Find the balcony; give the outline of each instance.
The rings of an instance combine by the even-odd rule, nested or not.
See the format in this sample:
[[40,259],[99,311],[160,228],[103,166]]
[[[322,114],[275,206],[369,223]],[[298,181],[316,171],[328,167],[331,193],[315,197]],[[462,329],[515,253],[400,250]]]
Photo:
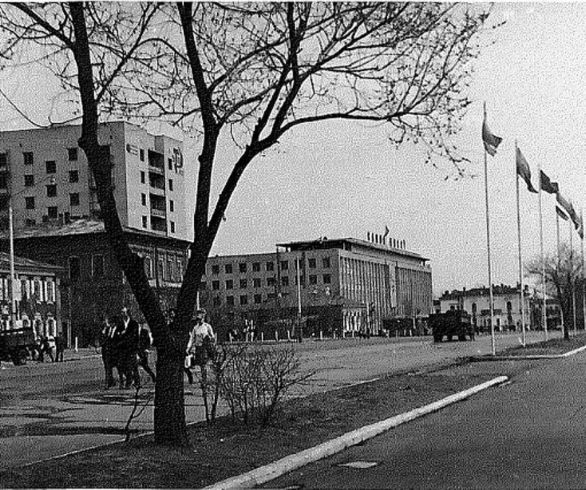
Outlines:
[[166,216],[166,212],[164,209],[152,208],[151,207],[150,213],[152,217],[165,218]]
[[149,171],[153,171],[157,173],[164,174],[164,155],[160,153],[156,152],[152,150],[148,150],[148,157]]

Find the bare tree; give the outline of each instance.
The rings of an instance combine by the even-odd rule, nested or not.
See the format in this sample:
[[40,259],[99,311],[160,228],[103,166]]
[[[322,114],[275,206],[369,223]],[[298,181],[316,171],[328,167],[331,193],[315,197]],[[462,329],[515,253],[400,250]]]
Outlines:
[[[42,48],[38,61],[51,67],[66,89],[79,91],[82,134],[79,144],[86,155],[98,189],[98,198],[112,247],[151,329],[158,347],[157,377],[155,399],[155,439],[160,444],[187,445],[183,393],[183,357],[197,292],[211,247],[231,198],[245,170],[257,156],[277,144],[288,132],[299,125],[341,120],[388,124],[390,139],[399,145],[407,139],[426,144],[429,155],[448,159],[460,174],[467,160],[449,141],[460,130],[460,120],[470,102],[465,92],[471,76],[471,63],[480,50],[479,37],[489,13],[479,5],[456,5],[441,3],[315,3],[284,3],[214,4],[210,3],[148,4],[116,3],[16,4],[0,6],[0,23],[7,37],[0,55],[4,61],[17,59],[28,42]],[[111,114],[141,119],[159,118],[200,134],[199,165],[191,254],[177,301],[177,322],[169,329],[145,275],[140,258],[130,250],[123,234],[111,189],[108,148],[97,143],[97,123]],[[242,149],[215,203],[211,200],[212,176],[217,160],[218,140],[226,131]]]
[[[568,244],[560,244],[559,254],[548,254],[544,256],[545,272],[545,285],[546,293],[557,300],[560,306],[564,320],[564,329],[563,334],[565,339],[569,339],[569,330],[576,327],[573,323],[575,303],[581,298],[583,281],[582,274],[582,260],[580,254],[576,253]],[[542,285],[542,263],[540,257],[536,257],[525,265],[525,272],[535,278],[538,283]]]

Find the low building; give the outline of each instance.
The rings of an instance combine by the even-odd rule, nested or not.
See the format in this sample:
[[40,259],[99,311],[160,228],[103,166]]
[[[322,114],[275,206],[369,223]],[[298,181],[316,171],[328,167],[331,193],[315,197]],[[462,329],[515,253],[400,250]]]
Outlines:
[[202,286],[201,301],[209,310],[214,323],[221,328],[237,328],[251,321],[266,335],[286,335],[289,329],[289,336],[300,316],[306,335],[329,334],[346,335],[379,333],[383,328],[383,322],[390,318],[426,316],[432,311],[432,293],[431,270],[425,257],[401,248],[352,238],[324,239],[278,244],[274,253],[209,257]]
[[[63,329],[61,314],[60,276],[63,270],[57,266],[21,257],[14,256],[14,270],[16,278],[14,286],[15,317],[16,327],[33,327],[36,336],[54,336],[58,333],[66,333]],[[4,330],[12,328],[11,319],[11,303],[12,299],[10,279],[10,254],[0,252],[0,329]]]
[[[471,315],[473,324],[478,331],[490,331],[490,292],[488,287],[446,291],[439,299],[436,310],[441,313],[451,310],[464,310]],[[501,284],[493,286],[493,313],[495,329],[499,331],[507,330],[520,331],[522,323],[520,285],[510,286]],[[535,312],[541,302],[538,293],[525,284],[524,298],[525,328],[530,329],[539,327],[540,315]],[[559,322],[559,309],[556,303],[548,299],[547,308],[548,327],[556,326]]]

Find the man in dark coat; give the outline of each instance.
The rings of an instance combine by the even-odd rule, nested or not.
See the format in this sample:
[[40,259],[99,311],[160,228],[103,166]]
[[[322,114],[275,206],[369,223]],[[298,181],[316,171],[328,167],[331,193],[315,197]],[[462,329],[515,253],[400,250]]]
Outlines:
[[117,329],[117,323],[114,318],[104,317],[104,325],[100,333],[100,342],[102,353],[102,357],[105,373],[105,383],[104,388],[107,389],[115,385],[113,370],[115,366],[118,367],[119,374],[121,378],[120,368],[117,365],[117,346],[119,333]]
[[128,389],[133,383],[136,388],[140,387],[140,377],[138,371],[138,363],[137,354],[139,350],[140,326],[131,316],[129,308],[125,306],[122,309],[122,332],[119,345],[121,361],[125,367],[124,369],[127,374],[126,385]]

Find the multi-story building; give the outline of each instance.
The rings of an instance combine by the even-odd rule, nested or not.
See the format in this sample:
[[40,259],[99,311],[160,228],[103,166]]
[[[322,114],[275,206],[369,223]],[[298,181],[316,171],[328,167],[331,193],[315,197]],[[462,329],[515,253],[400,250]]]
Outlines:
[[[60,277],[62,283],[64,328],[83,345],[93,341],[105,314],[118,313],[124,303],[132,305],[133,298],[108,243],[100,213],[95,184],[83,151],[78,146],[81,126],[61,126],[45,129],[3,132],[0,139],[0,200],[6,201],[9,195],[12,203],[15,251],[18,255],[60,266],[64,272]],[[174,297],[181,282],[186,259],[188,242],[181,238],[189,235],[186,213],[182,143],[168,136],[151,134],[137,126],[123,122],[113,122],[99,125],[99,143],[109,146],[113,189],[121,222],[131,247],[144,258],[145,269],[165,308],[174,305]],[[0,238],[4,250],[8,251],[8,218],[6,213],[0,221],[4,232]]]
[[431,271],[426,258],[404,249],[352,238],[329,240],[325,239],[277,244],[275,252],[258,254],[209,257],[203,286],[202,301],[213,311],[221,311],[226,315],[216,321],[224,324],[237,323],[243,318],[255,320],[258,325],[269,320],[298,314],[319,324],[327,330],[338,332],[341,336],[347,332],[379,332],[383,327],[383,320],[398,317],[426,316],[432,311],[432,292]]
[[[14,228],[20,229],[46,223],[62,223],[79,218],[89,218],[99,216],[96,188],[84,153],[78,146],[78,140],[81,135],[81,126],[70,125],[51,128],[3,132],[0,141],[0,196],[11,194],[14,213]],[[99,125],[99,143],[109,146],[114,194],[123,226],[173,237],[186,236],[187,228],[185,209],[184,177],[181,142],[165,135],[153,135],[137,126],[124,122],[113,122]]]
[[[439,313],[457,309],[464,310],[469,313],[476,328],[481,331],[490,331],[490,293],[487,287],[447,291],[439,298]],[[521,330],[522,323],[520,285],[510,286],[501,284],[493,286],[493,312],[495,329],[499,331],[506,330]],[[524,300],[525,327],[530,328],[540,323],[540,314],[536,313],[536,307],[542,303],[535,291],[530,290],[529,286],[525,285]],[[560,313],[556,302],[548,299],[547,304],[547,310],[548,326],[558,326]]]

